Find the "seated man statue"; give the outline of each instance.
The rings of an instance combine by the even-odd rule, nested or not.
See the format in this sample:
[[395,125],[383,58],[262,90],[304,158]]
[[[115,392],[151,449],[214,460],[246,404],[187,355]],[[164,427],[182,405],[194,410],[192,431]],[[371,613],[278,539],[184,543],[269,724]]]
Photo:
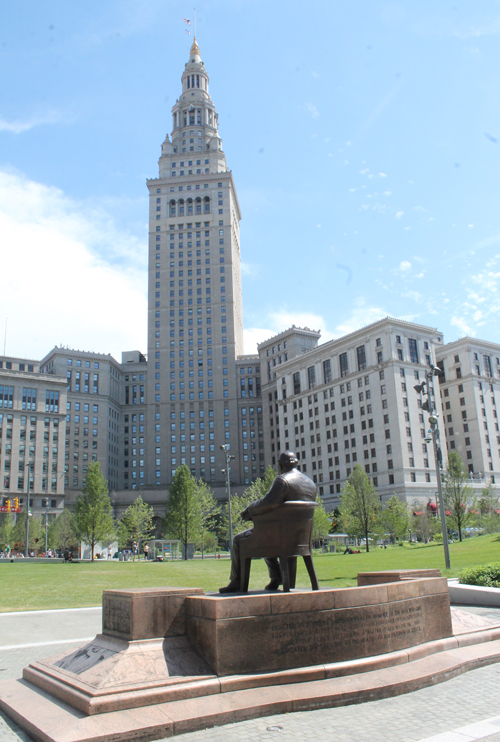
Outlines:
[[[297,469],[298,461],[294,453],[289,451],[280,454],[278,461],[280,473],[275,479],[269,491],[259,500],[250,504],[241,514],[243,520],[251,520],[253,515],[264,514],[278,507],[287,501],[307,501],[314,502],[316,497],[316,489],[312,480]],[[240,591],[240,541],[252,535],[253,529],[249,529],[234,536],[231,554],[231,571],[229,584],[219,589],[219,593],[231,593]],[[278,559],[274,557],[265,559],[269,571],[270,581],[265,589],[272,591],[277,590],[282,582],[281,572]]]

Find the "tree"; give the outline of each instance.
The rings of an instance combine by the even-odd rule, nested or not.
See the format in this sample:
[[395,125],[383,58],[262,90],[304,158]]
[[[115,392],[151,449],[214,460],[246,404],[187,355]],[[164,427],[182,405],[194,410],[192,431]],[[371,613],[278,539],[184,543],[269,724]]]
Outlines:
[[152,520],[154,514],[153,507],[144,502],[140,495],[134,501],[127,509],[118,524],[117,529],[119,544],[119,548],[125,547],[130,542],[136,541],[139,548],[141,542],[150,538],[153,530],[153,524]]
[[367,553],[369,550],[369,535],[373,530],[380,507],[379,500],[375,488],[359,463],[354,468],[342,490],[342,499],[340,510],[345,530],[351,536],[361,537],[365,539]]
[[[241,513],[253,502],[257,501],[269,491],[273,483],[276,476],[276,472],[272,467],[268,467],[262,479],[258,478],[248,487],[244,491],[241,495],[233,494],[231,497],[231,512],[232,518],[233,536],[251,527],[248,521],[244,521],[241,517]],[[229,539],[229,520],[228,507],[226,503],[224,510],[221,524],[219,532],[222,538]]]
[[62,513],[49,525],[48,532],[48,543],[50,548],[65,550],[75,545],[77,539],[71,527],[71,513],[65,508]]
[[199,495],[197,489],[197,483],[186,464],[182,464],[177,469],[169,491],[169,496],[164,523],[165,531],[172,537],[181,541],[184,546],[184,556],[187,560],[188,544],[197,540],[200,536],[203,525],[203,520]]
[[0,543],[2,547],[8,546],[12,546],[12,537],[15,523],[14,522],[14,517],[12,513],[6,513],[2,515],[2,521],[0,527]]
[[428,508],[424,507],[420,515],[414,514],[413,516],[411,529],[415,532],[418,538],[425,543],[430,542],[440,529],[439,523],[436,517],[430,513]]
[[312,540],[317,541],[323,538],[329,533],[331,526],[331,519],[326,512],[321,499],[318,494],[315,499],[318,504],[314,511],[314,516],[312,534]]
[[[25,552],[26,536],[26,513],[24,512],[17,515],[15,524],[12,530],[11,538],[13,543],[11,545],[21,552]],[[30,517],[29,524],[29,540],[28,549],[36,552],[38,546],[35,540],[36,538],[40,542],[44,533],[44,529],[42,529],[41,520],[34,517]]]
[[395,494],[387,502],[385,508],[382,513],[382,520],[386,530],[389,534],[392,542],[394,543],[396,539],[402,539],[407,534],[409,526],[409,518],[408,509],[406,503],[401,501]]
[[216,501],[208,485],[200,479],[196,483],[196,490],[199,501],[201,517],[200,539],[200,543],[203,559],[205,548],[215,546],[215,535],[216,523],[221,510],[221,506]]
[[103,478],[98,462],[91,462],[88,467],[85,485],[80,496],[76,499],[74,512],[71,518],[71,528],[78,539],[83,541],[91,547],[91,559],[94,560],[94,553],[95,545],[112,537],[115,532],[112,516],[111,502],[108,494],[107,481]]
[[470,500],[473,496],[473,489],[467,484],[468,478],[464,466],[463,461],[460,456],[456,451],[451,451],[448,456],[448,466],[446,472],[443,476],[443,480],[444,488],[443,493],[445,506],[450,512],[448,519],[450,523],[458,532],[460,541],[462,541],[462,530],[471,519],[473,514],[468,506]]

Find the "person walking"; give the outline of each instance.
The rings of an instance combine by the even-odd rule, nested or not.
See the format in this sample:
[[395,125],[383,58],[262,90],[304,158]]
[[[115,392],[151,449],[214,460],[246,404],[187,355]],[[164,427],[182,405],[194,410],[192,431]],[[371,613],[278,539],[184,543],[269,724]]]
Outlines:
[[143,548],[145,562],[146,561],[148,560],[149,549],[149,545],[146,543]]

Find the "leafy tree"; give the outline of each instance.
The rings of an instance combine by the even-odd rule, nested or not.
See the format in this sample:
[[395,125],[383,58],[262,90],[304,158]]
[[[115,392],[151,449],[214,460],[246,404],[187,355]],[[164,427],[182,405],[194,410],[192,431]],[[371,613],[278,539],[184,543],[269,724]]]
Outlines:
[[495,508],[498,507],[498,495],[495,491],[491,480],[488,485],[481,490],[481,495],[477,503],[481,515],[493,515]]
[[0,536],[0,544],[3,549],[6,546],[12,546],[12,537],[15,523],[14,522],[14,517],[12,513],[5,513],[1,515]]
[[318,494],[315,499],[318,505],[315,509],[314,514],[312,537],[312,541],[317,541],[323,538],[329,533],[331,526],[331,519],[326,512],[321,499]]
[[394,494],[387,502],[382,514],[381,519],[384,523],[385,529],[389,534],[392,542],[394,543],[396,539],[403,539],[408,532],[409,526],[409,515],[406,503],[402,501]]
[[374,529],[380,507],[380,503],[375,488],[360,464],[356,464],[354,468],[342,490],[342,498],[340,510],[345,530],[351,536],[361,537],[365,539],[367,553],[369,549],[369,535]]
[[440,526],[437,518],[430,513],[427,507],[424,507],[421,515],[413,515],[411,527],[411,530],[416,533],[418,538],[425,543],[430,542],[440,529]]
[[62,513],[49,525],[48,532],[48,543],[50,548],[65,550],[76,545],[77,539],[71,527],[71,513],[65,508]]
[[446,509],[450,511],[450,515],[448,521],[458,532],[460,541],[462,541],[462,530],[474,515],[468,507],[468,502],[473,496],[473,490],[468,484],[468,476],[465,470],[463,462],[459,454],[455,451],[451,451],[448,456],[448,466],[446,472],[443,476],[443,480],[444,488],[443,492]]
[[139,547],[141,541],[150,539],[153,529],[153,507],[144,502],[140,495],[134,501],[127,509],[118,524],[117,530],[120,549],[129,543],[135,541]]
[[207,484],[200,479],[196,483],[196,487],[197,495],[199,499],[201,517],[200,540],[199,538],[203,559],[205,548],[215,548],[215,534],[216,524],[220,514],[221,507],[215,499],[212,492]]
[[203,520],[200,499],[198,492],[197,483],[187,466],[183,464],[177,468],[175,475],[169,490],[169,496],[164,523],[165,531],[172,537],[181,541],[185,548],[184,558],[187,559],[188,544],[199,539],[203,526]]
[[492,533],[500,530],[500,514],[494,511],[498,509],[498,496],[494,489],[492,480],[488,485],[481,490],[481,495],[477,503],[475,523],[482,528],[484,533]]
[[112,537],[115,531],[112,516],[111,502],[108,494],[107,481],[103,478],[98,462],[91,462],[88,467],[85,485],[80,496],[76,499],[74,512],[71,517],[71,528],[78,539],[83,541],[91,547],[91,557],[93,562],[95,545]]
[[[233,532],[233,536],[251,527],[248,521],[244,521],[241,517],[241,513],[253,502],[257,501],[269,491],[273,483],[276,476],[276,472],[272,467],[268,467],[263,478],[257,478],[241,495],[233,494],[231,497],[231,509]],[[228,507],[226,503],[224,508],[222,520],[219,531],[221,538],[229,539],[229,520]]]
[[[25,551],[26,538],[26,513],[24,512],[17,515],[15,524],[12,530],[12,540],[11,547],[15,547],[18,551],[23,552]],[[44,529],[42,529],[41,519],[30,517],[29,524],[29,538],[28,549],[36,552],[38,545],[35,541],[35,537],[40,543],[45,534]]]

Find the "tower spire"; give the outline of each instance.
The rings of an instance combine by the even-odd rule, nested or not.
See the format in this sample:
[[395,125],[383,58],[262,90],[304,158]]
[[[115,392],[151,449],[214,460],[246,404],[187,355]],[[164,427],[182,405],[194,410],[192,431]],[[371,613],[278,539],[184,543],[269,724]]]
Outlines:
[[200,57],[200,51],[196,38],[194,35],[194,39],[191,48],[190,53],[191,57],[196,56]]

